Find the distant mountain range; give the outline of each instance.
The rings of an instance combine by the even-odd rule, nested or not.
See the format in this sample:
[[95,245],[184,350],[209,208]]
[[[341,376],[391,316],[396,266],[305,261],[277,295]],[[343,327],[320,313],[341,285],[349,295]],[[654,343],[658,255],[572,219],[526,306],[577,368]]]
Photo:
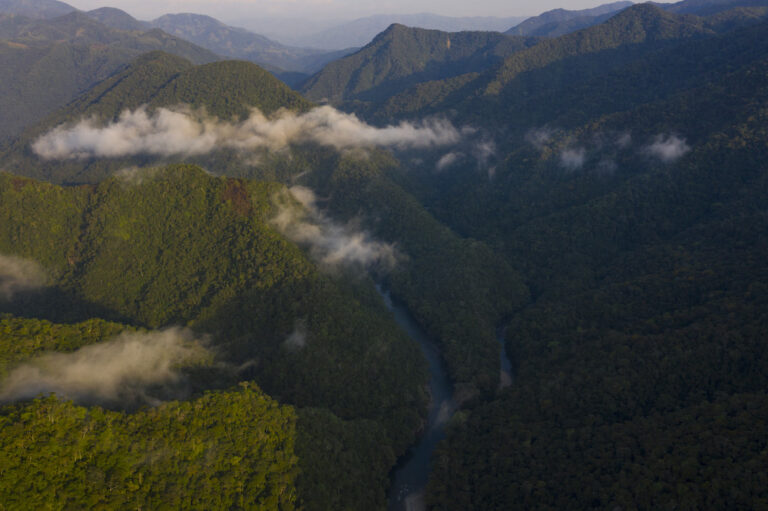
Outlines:
[[345,49],[330,52],[316,49],[289,47],[244,29],[228,26],[209,16],[185,13],[186,14],[168,14],[150,22],[150,26],[159,28],[169,33],[188,40],[224,56],[252,61],[273,70],[291,71],[311,74],[322,68],[327,63],[350,53],[355,49]]
[[310,47],[332,49],[339,49],[364,46],[371,42],[375,36],[393,24],[399,24],[407,26],[451,32],[466,31],[493,31],[502,32],[526,18],[524,17],[510,17],[506,18],[490,17],[454,17],[444,16],[428,13],[420,14],[405,14],[399,15],[387,14],[375,15],[340,24],[313,34],[293,36],[291,43]]
[[222,58],[208,50],[157,29],[148,30],[144,32],[117,30],[100,23],[83,13],[74,11],[64,15],[48,19],[34,19],[19,15],[0,15],[0,68],[4,69],[0,76],[0,138],[17,134],[22,128],[39,120],[57,108],[67,103],[99,81],[104,79],[141,54],[152,50],[163,50],[199,63],[211,62]]
[[599,6],[591,9],[575,10],[555,9],[527,19],[504,33],[511,35],[517,35],[547,37],[555,37],[600,23],[606,20],[617,12],[632,5],[632,1],[621,1]]

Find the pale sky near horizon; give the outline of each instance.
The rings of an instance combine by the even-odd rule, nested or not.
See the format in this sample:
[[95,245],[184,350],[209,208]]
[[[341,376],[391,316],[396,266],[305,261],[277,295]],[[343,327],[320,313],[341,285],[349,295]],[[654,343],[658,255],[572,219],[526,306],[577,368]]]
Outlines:
[[230,22],[239,18],[269,17],[280,18],[300,18],[315,17],[327,19],[351,19],[382,13],[405,14],[427,12],[449,16],[497,16],[501,17],[530,16],[555,8],[576,9],[590,8],[613,0],[546,0],[535,2],[528,0],[486,0],[462,1],[428,0],[68,0],[63,0],[78,9],[89,10],[101,7],[117,7],[142,20],[149,20],[168,13],[190,12],[209,15],[221,20]]

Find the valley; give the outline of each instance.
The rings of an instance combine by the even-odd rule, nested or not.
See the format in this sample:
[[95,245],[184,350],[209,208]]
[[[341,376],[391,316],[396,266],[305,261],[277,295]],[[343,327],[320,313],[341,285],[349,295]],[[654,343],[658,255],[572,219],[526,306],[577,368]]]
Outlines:
[[298,38],[318,46],[291,46],[202,14],[176,13],[143,21],[112,5],[85,11],[53,0],[0,0],[0,228],[0,509],[366,509],[760,509],[768,505],[768,209],[768,3],[758,0],[687,0],[669,4],[618,2],[581,10],[555,9],[530,17],[369,16]]

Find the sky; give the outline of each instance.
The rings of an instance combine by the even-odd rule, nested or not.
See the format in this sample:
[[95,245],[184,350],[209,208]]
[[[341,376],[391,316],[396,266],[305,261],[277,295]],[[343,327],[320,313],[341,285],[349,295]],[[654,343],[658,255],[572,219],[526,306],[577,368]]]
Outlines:
[[259,17],[282,18],[304,18],[311,17],[344,20],[384,13],[405,14],[427,12],[449,16],[493,16],[506,17],[535,15],[554,8],[579,9],[593,7],[612,0],[545,0],[533,3],[529,0],[476,0],[472,1],[418,0],[75,0],[71,1],[63,0],[79,9],[88,10],[106,6],[119,8],[139,19],[150,20],[167,13],[190,12],[209,15],[226,22]]

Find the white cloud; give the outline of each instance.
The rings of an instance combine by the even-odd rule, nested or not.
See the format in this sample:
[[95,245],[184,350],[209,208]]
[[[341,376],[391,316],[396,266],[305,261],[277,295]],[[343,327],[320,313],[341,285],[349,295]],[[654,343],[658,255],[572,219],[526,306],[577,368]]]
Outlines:
[[37,262],[19,257],[0,254],[0,299],[11,300],[17,293],[33,291],[44,286],[46,282],[46,275],[44,269]]
[[448,167],[452,166],[460,160],[464,156],[463,153],[457,152],[449,152],[441,157],[438,161],[435,166],[436,170],[441,171]]
[[53,393],[79,402],[92,403],[121,403],[139,400],[151,400],[145,393],[147,387],[175,383],[180,379],[180,367],[205,358],[209,353],[189,329],[170,328],[162,331],[146,333],[125,333],[108,342],[86,346],[72,353],[49,353],[21,365],[12,370],[0,385],[0,401],[10,401],[35,397],[41,393]]
[[560,154],[560,158],[559,162],[561,167],[571,171],[579,169],[583,166],[586,158],[586,149],[579,147],[577,148],[570,148],[563,150]]
[[548,127],[542,127],[540,128],[535,128],[528,131],[525,136],[525,140],[530,144],[539,149],[543,148],[552,138],[555,131]]
[[652,143],[644,148],[644,152],[649,155],[657,158],[666,163],[670,163],[675,161],[685,155],[690,149],[685,140],[680,138],[675,135],[657,135]]
[[303,217],[300,211],[279,199],[279,213],[272,221],[273,225],[288,238],[297,243],[307,245],[313,258],[326,267],[348,266],[367,267],[375,266],[384,269],[391,269],[395,264],[399,255],[393,245],[377,241],[351,223],[344,225],[337,224],[320,212],[316,206],[316,198],[313,192],[307,188],[295,185],[290,190],[291,195],[304,206],[310,217]]
[[32,144],[33,151],[44,159],[65,159],[98,157],[113,158],[145,154],[159,156],[183,155],[187,156],[202,155],[224,148],[248,151],[259,149],[279,150],[293,144],[311,142],[339,149],[377,146],[404,149],[424,149],[456,144],[462,135],[449,121],[434,119],[417,123],[404,122],[380,128],[366,124],[352,114],[343,113],[329,106],[322,106],[305,113],[282,110],[269,118],[254,109],[246,120],[239,122],[229,122],[209,117],[202,112],[183,107],[173,109],[161,108],[151,112],[144,106],[134,111],[124,111],[117,121],[104,125],[95,119],[86,119],[72,125],[62,125],[43,135]]

